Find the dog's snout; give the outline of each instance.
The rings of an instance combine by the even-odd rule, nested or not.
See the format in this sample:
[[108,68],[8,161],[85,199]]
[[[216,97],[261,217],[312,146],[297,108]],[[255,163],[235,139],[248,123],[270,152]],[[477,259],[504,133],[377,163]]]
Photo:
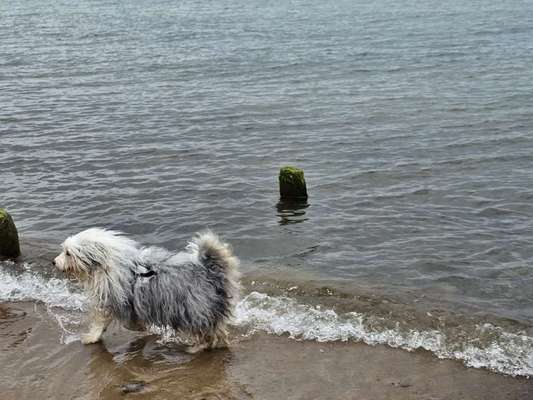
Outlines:
[[52,260],[52,265],[56,266],[56,261],[54,260],[56,259]]

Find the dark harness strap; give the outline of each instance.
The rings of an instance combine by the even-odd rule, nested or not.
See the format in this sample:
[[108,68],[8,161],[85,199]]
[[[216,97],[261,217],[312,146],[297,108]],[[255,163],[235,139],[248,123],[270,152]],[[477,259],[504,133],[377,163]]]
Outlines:
[[156,275],[156,272],[152,270],[148,270],[147,272],[141,273],[135,273],[135,277],[137,277],[148,278],[153,276]]
[[135,278],[135,279],[140,278],[149,278],[157,274],[156,273],[153,269],[152,269],[150,265],[143,264],[139,263],[140,264],[136,264],[142,269],[144,269],[147,271],[141,273],[137,271],[136,270],[132,271]]
[[132,296],[129,300],[130,307],[132,314],[131,318],[133,321],[137,321],[138,317],[135,307],[134,300],[135,294],[134,294],[136,287],[136,281],[141,278],[150,278],[157,274],[150,266],[138,263],[137,265],[148,271],[140,273],[134,269],[132,272],[132,279],[131,283],[132,289]]

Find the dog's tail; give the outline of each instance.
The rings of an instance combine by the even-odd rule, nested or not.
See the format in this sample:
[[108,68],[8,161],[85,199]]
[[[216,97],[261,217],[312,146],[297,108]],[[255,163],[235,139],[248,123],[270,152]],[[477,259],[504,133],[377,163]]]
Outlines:
[[229,244],[223,242],[211,231],[207,230],[196,234],[187,247],[188,250],[197,255],[199,261],[208,268],[214,268],[226,271],[233,269],[237,269],[238,265],[238,260],[234,255]]
[[230,245],[221,241],[216,234],[208,230],[196,234],[187,247],[190,252],[196,255],[199,262],[207,268],[217,271],[224,272],[227,288],[236,298],[239,290],[239,282],[240,275],[238,271],[239,263],[238,258],[234,255]]

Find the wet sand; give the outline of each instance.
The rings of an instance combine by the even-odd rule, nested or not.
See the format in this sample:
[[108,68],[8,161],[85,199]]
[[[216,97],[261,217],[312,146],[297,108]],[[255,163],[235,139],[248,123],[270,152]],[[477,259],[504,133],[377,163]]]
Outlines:
[[408,352],[381,346],[374,347],[356,343],[324,343],[297,341],[288,338],[258,334],[248,337],[235,333],[232,349],[207,352],[194,356],[183,353],[179,348],[160,344],[155,336],[141,336],[115,327],[110,330],[102,344],[84,346],[78,341],[67,344],[60,344],[61,331],[44,306],[28,303],[0,304],[0,398],[4,400],[35,399],[252,399],[441,399],[531,399],[533,395],[533,381],[523,378],[514,378],[483,370],[464,367],[459,361],[439,360],[427,352]]

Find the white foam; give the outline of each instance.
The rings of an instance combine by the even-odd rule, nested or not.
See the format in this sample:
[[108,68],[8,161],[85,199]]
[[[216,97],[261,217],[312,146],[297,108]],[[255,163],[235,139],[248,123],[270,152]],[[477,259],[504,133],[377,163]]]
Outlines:
[[[285,297],[275,297],[253,291],[238,304],[236,312],[236,323],[247,326],[252,330],[260,330],[279,335],[285,334],[294,339],[315,340],[322,342],[331,341],[360,341],[371,345],[382,344],[411,351],[421,349],[433,352],[437,357],[462,360],[467,366],[479,368],[483,367],[499,372],[515,376],[520,375],[529,376],[533,375],[533,337],[509,333],[488,323],[478,327],[478,332],[474,332],[465,343],[450,342],[445,334],[437,330],[422,330],[380,329],[379,319],[352,312],[340,315],[332,310],[323,310],[318,307],[300,304],[293,299]],[[480,335],[490,333],[499,338],[486,346],[479,345],[475,333]]]
[[29,270],[18,275],[9,273],[0,268],[0,301],[39,301],[44,303],[51,307],[58,307],[67,310],[78,311],[82,311],[86,309],[87,299],[84,295],[70,290],[68,283],[64,280],[54,278],[47,280]]
[[[445,333],[437,330],[412,330],[400,329],[399,323],[394,329],[384,327],[390,325],[375,317],[353,312],[339,315],[335,311],[298,303],[295,299],[287,297],[276,297],[256,292],[252,292],[243,298],[236,308],[236,324],[247,328],[250,333],[258,330],[277,335],[285,335],[298,340],[314,340],[322,342],[335,341],[358,341],[373,345],[382,344],[411,351],[418,349],[423,349],[433,352],[437,357],[462,360],[467,366],[490,369],[504,374],[529,376],[533,376],[533,337],[506,332],[500,328],[489,324],[480,325],[475,332],[468,332],[461,343],[455,342],[448,338]],[[8,265],[0,263],[0,301],[39,301],[45,303],[63,332],[61,341],[65,343],[78,339],[79,335],[80,311],[86,311],[88,302],[87,297],[71,288],[67,281],[58,279],[47,279],[29,269],[18,275],[11,273]],[[490,336],[496,338],[484,346],[478,338]],[[164,337],[171,337],[168,332],[154,330]]]

